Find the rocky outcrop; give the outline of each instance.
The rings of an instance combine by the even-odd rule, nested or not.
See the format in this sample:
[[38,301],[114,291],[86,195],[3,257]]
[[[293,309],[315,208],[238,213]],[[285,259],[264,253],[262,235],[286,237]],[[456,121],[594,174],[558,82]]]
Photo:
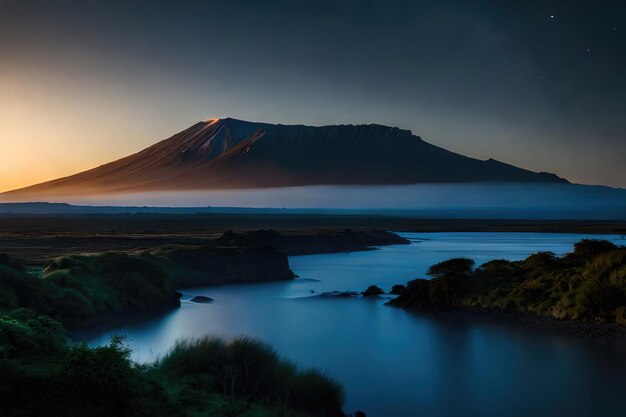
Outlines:
[[376,297],[385,293],[382,289],[375,285],[370,285],[366,290],[361,293],[364,297]]
[[319,297],[328,298],[341,298],[358,297],[359,293],[355,291],[331,291],[329,292],[325,292],[320,294]]
[[198,295],[193,297],[188,301],[195,303],[205,304],[210,303],[214,301],[214,299],[206,296],[200,295]]

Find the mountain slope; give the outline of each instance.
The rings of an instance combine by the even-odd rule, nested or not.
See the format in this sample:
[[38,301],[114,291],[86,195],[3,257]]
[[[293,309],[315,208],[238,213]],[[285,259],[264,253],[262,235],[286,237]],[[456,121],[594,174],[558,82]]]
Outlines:
[[81,173],[5,193],[5,196],[16,197],[22,195],[34,196],[114,193],[152,191],[273,187],[320,184],[395,184],[492,181],[509,182],[567,182],[553,174],[532,172],[493,160],[482,161],[460,155],[429,144],[407,130],[378,125],[343,125],[314,127],[299,125],[277,125],[249,122],[227,118],[200,122],[173,136],[132,155]]

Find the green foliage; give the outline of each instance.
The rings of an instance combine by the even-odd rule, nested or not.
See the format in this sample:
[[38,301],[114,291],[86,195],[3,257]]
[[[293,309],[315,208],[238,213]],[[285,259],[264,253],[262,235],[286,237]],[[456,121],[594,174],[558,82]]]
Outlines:
[[65,334],[64,330],[59,323],[47,317],[35,315],[31,310],[19,309],[8,314],[0,315],[0,358],[21,357],[26,357],[35,354],[43,354],[47,352],[59,352],[64,344]]
[[178,294],[168,286],[166,273],[158,266],[137,256],[112,253],[93,256],[66,256],[53,261],[44,272],[43,279],[29,275],[21,262],[5,255],[0,256],[0,311],[7,311],[20,307],[27,308],[52,317],[70,327],[80,327],[103,319],[114,314],[153,311],[179,306]]
[[132,255],[120,253],[106,253],[91,256],[71,255],[61,257],[53,261],[43,272],[43,279],[30,275],[21,260],[0,254],[0,312],[22,307],[53,317],[69,328],[83,327],[108,318],[114,315],[149,312],[178,307],[180,294],[175,292],[174,288],[220,284],[230,282],[254,282],[293,278],[286,255],[271,248],[220,248],[205,246],[172,246],[155,251]]
[[239,398],[278,405],[283,409],[291,408],[322,416],[341,416],[341,405],[343,401],[343,391],[338,384],[318,371],[310,369],[301,371],[292,363],[279,357],[271,347],[261,342],[243,337],[228,341],[213,337],[179,341],[174,347],[157,365],[158,373],[178,381],[183,387],[185,397],[191,404],[202,405],[200,392],[216,392],[234,401]]
[[87,415],[96,417],[121,416],[159,416],[178,415],[176,410],[162,388],[148,377],[144,371],[130,362],[128,349],[120,338],[114,338],[108,346],[93,348],[83,345],[67,346],[63,329],[59,323],[47,317],[39,316],[28,310],[17,310],[0,317],[0,394],[0,408],[4,416],[27,416],[42,415],[78,417]]
[[473,260],[465,258],[454,258],[452,259],[441,262],[430,267],[427,274],[433,278],[446,278],[454,276],[456,277],[468,275],[472,272],[474,264]]
[[23,261],[22,260],[11,257],[9,255],[0,253],[0,266],[2,266],[6,268],[12,269],[20,271],[25,271],[26,269]]
[[[245,338],[228,341],[211,338],[179,343],[159,364],[139,366],[130,361],[130,352],[121,338],[114,338],[108,346],[92,348],[85,345],[67,345],[62,324],[70,328],[83,327],[116,314],[145,312],[180,306],[179,293],[172,290],[172,283],[180,284],[187,275],[193,274],[191,283],[207,283],[208,278],[218,280],[241,274],[253,276],[258,267],[267,274],[261,279],[292,278],[286,258],[272,249],[253,249],[246,253],[233,249],[179,248],[157,254],[130,255],[113,253],[90,256],[69,255],[55,260],[38,276],[30,275],[21,260],[0,253],[0,414],[10,416],[31,416],[35,415],[108,417],[113,416],[293,416],[340,416],[343,399],[342,387],[316,370],[299,371],[293,363],[281,359],[270,346]],[[165,270],[179,278],[172,280]],[[207,278],[207,270],[214,274]]]
[[433,266],[428,270],[433,280],[418,280],[410,282],[406,291],[391,303],[407,308],[423,308],[427,309],[462,308],[511,309],[559,319],[593,321],[609,321],[626,322],[626,247],[619,248],[607,241],[595,240],[582,240],[574,245],[574,252],[559,259],[551,252],[541,252],[530,256],[523,261],[513,262],[502,260],[489,261],[473,271],[471,261],[462,258],[449,260]]
[[524,266],[530,270],[535,271],[541,274],[542,273],[548,272],[556,268],[559,260],[553,252],[540,252],[530,255],[524,262]]
[[463,289],[467,284],[467,279],[473,271],[474,261],[470,259],[462,258],[455,258],[441,262],[430,267],[426,274],[434,278],[429,288],[429,297],[431,306],[448,305],[465,290]]
[[130,351],[123,338],[114,337],[109,345],[93,348],[83,344],[67,345],[62,325],[51,319],[23,309],[0,316],[0,409],[3,416],[19,417],[43,415],[77,417],[87,416],[100,417],[155,417],[234,416],[276,417],[341,416],[342,390],[334,381],[315,370],[300,371],[292,362],[281,359],[270,346],[244,337],[227,342],[217,338],[206,338],[179,342],[162,361],[151,365],[136,365],[130,359]]
[[589,258],[599,254],[609,252],[614,250],[618,248],[614,244],[610,242],[605,240],[587,239],[583,239],[575,244],[573,253],[569,256],[576,256]]

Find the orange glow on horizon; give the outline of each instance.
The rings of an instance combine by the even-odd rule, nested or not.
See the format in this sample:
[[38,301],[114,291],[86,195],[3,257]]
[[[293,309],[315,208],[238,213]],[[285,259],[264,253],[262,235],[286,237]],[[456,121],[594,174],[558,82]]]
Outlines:
[[[0,193],[75,174],[135,153],[193,124],[193,115],[179,115],[178,119],[166,113],[165,118],[158,108],[150,109],[121,86],[116,86],[112,83],[83,83],[65,75],[42,71],[37,66],[13,71],[0,65],[0,168]],[[166,100],[159,96],[141,98],[150,101]],[[213,124],[220,119],[211,119]]]

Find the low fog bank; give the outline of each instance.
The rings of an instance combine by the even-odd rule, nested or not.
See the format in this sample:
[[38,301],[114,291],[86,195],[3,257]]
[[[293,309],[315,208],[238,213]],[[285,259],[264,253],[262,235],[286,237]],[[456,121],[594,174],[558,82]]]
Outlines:
[[[281,208],[288,212],[327,213],[332,212],[405,215],[435,218],[497,218],[560,219],[608,219],[615,220],[626,219],[626,190],[606,187],[563,184],[526,183],[522,184],[500,183],[460,183],[456,184],[428,184],[381,186],[312,186],[258,189],[169,192],[125,194],[73,198],[51,197],[47,201],[82,205],[197,208],[201,211],[242,211],[233,208]],[[189,212],[181,209],[173,211]]]

